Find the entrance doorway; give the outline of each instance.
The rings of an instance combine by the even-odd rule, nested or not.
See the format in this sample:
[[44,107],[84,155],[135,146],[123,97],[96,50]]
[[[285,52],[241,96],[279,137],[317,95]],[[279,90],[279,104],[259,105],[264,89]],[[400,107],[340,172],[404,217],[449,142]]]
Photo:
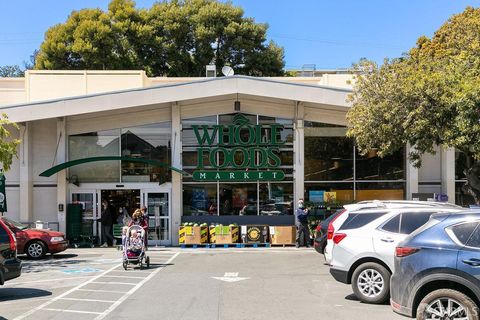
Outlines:
[[169,202],[171,198],[171,190],[169,186],[164,187],[160,187],[156,184],[125,183],[121,188],[115,184],[96,184],[84,183],[82,187],[70,186],[70,203],[82,203],[84,211],[83,219],[91,223],[93,228],[93,234],[101,239],[101,230],[100,225],[97,221],[101,216],[101,204],[104,200],[109,203],[114,213],[114,223],[116,223],[120,208],[124,206],[130,217],[135,210],[143,206],[147,207],[148,217],[148,231],[147,236],[149,245],[157,245],[168,246],[172,244],[171,231],[171,207]]
[[135,210],[141,208],[140,190],[132,189],[117,189],[115,190],[101,190],[101,198],[102,202],[107,201],[114,213],[114,222],[116,221],[120,213],[120,209],[125,208],[130,216],[130,218]]

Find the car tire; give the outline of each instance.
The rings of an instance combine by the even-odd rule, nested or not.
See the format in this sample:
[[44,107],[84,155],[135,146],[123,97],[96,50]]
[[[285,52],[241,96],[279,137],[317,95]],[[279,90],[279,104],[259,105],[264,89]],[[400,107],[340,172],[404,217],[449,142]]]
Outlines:
[[352,278],[352,288],[356,297],[363,302],[373,304],[381,304],[386,302],[389,297],[390,287],[390,281],[391,273],[383,265],[372,262],[368,262],[357,267],[353,273]]
[[[458,291],[450,289],[439,289],[430,293],[424,297],[417,308],[417,320],[423,320],[427,318],[432,309],[438,312],[435,308],[440,308],[439,303],[444,306],[443,311],[456,314],[454,318],[449,317],[450,314],[446,313],[446,319],[450,319],[454,320],[458,319],[479,320],[478,307],[474,301],[466,295]],[[450,300],[452,310],[448,310],[448,304]],[[464,311],[457,312],[460,307],[464,309]]]
[[32,259],[39,259],[45,256],[47,252],[47,250],[45,244],[41,241],[33,241],[29,243],[28,244],[24,250],[27,256]]

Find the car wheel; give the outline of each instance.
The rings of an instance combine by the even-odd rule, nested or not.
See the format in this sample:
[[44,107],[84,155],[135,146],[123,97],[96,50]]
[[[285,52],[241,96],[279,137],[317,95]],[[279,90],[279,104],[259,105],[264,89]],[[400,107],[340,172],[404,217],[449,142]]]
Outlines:
[[477,305],[466,295],[458,291],[450,289],[440,289],[430,293],[423,298],[417,309],[417,320],[436,319],[441,319],[458,320],[462,319],[467,320],[479,320],[478,316]]
[[355,269],[352,278],[352,288],[357,298],[366,303],[377,304],[383,303],[389,298],[390,284],[390,280],[391,274],[385,267],[377,263],[370,262],[362,264]]
[[39,259],[43,257],[47,252],[46,248],[43,242],[39,241],[33,241],[28,244],[25,250],[25,252],[29,258],[35,259]]

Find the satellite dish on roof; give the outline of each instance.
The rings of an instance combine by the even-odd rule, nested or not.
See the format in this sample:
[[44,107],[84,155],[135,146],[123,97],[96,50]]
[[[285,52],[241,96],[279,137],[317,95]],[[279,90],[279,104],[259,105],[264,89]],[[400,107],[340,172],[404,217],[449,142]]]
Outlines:
[[229,66],[225,66],[221,68],[223,69],[221,70],[223,75],[226,76],[233,76],[234,74],[234,69]]

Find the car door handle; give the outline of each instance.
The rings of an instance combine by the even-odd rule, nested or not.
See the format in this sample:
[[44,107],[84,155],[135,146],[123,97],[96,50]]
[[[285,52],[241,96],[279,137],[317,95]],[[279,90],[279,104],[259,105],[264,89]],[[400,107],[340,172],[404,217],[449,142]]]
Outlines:
[[395,241],[393,240],[395,239],[389,238],[381,238],[380,240],[384,242],[390,243]]
[[478,267],[476,266],[480,266],[480,259],[472,258],[468,260],[462,260],[463,263],[473,266]]

